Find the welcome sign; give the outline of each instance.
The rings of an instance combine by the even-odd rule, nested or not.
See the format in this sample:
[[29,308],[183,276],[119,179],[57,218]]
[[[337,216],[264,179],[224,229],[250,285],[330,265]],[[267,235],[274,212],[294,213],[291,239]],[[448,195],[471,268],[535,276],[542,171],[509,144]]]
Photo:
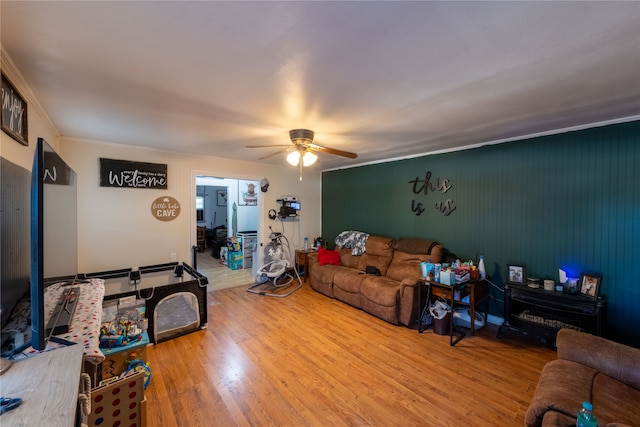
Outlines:
[[166,164],[160,164],[100,158],[100,187],[132,188],[155,189],[167,189],[168,176]]

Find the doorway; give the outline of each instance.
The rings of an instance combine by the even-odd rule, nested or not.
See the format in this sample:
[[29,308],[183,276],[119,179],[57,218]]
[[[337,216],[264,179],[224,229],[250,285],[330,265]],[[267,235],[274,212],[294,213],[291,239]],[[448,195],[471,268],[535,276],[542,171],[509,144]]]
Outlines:
[[259,189],[259,181],[208,176],[195,176],[196,192],[195,220],[196,236],[200,233],[204,234],[204,243],[196,241],[195,264],[198,271],[207,277],[209,282],[208,291],[238,286],[247,286],[255,281],[255,273],[254,260],[252,247],[244,247],[242,240],[246,234],[258,236],[260,227],[259,214],[260,210]]

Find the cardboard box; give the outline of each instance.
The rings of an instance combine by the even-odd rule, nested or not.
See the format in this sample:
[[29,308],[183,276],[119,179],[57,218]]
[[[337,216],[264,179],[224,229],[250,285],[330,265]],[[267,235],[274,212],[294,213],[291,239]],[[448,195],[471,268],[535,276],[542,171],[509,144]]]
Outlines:
[[243,253],[241,252],[229,252],[227,256],[227,263],[229,267],[233,270],[242,269],[243,267]]

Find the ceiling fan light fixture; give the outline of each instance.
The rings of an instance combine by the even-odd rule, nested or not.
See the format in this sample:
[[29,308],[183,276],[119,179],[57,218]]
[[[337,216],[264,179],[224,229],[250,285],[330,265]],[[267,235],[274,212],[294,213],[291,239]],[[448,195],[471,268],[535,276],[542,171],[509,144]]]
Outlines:
[[303,165],[303,166],[307,167],[313,165],[317,160],[318,156],[312,152],[310,151],[306,151],[302,157]]
[[293,166],[297,166],[299,164],[300,158],[300,152],[296,150],[294,151],[293,151],[287,155],[287,162]]
[[314,132],[310,130],[306,129],[291,129],[289,133],[291,141],[295,143],[297,142],[304,143],[311,143],[314,138]]

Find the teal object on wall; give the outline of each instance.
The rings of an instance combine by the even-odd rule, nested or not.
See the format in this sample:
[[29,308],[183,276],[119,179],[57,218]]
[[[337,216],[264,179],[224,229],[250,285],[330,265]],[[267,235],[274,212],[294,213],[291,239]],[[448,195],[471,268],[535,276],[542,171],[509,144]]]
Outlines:
[[[322,234],[331,243],[342,230],[355,230],[392,237],[413,236],[437,239],[451,252],[465,259],[477,259],[484,254],[489,279],[501,289],[504,283],[507,264],[525,265],[529,276],[558,280],[558,268],[564,268],[572,278],[586,272],[603,275],[600,293],[608,299],[606,336],[640,347],[640,284],[637,273],[640,260],[640,122],[636,121],[453,152],[327,172],[322,175]],[[491,303],[490,313],[502,317],[502,302]],[[492,295],[502,300],[502,293],[492,288]]]

